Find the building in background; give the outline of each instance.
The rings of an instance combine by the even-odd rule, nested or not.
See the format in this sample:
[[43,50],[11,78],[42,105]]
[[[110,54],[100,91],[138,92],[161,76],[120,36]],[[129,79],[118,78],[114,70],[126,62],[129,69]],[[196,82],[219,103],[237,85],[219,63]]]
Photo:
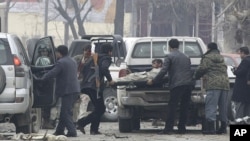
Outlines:
[[[27,39],[33,37],[44,37],[44,24],[47,24],[44,22],[45,6],[45,0],[17,0],[17,2],[13,3],[14,5],[10,10],[9,15],[8,26],[9,24],[8,32],[16,34],[21,38],[24,44]],[[86,7],[90,6],[90,3],[98,3],[88,15],[84,23],[85,31],[86,29],[86,34],[114,34],[114,26],[115,8],[116,0],[88,0]],[[64,35],[65,27],[64,22],[66,22],[63,17],[61,17],[55,9],[51,1],[49,1],[48,12],[47,35],[53,36],[56,45],[63,44],[64,42]],[[130,36],[130,23],[131,13],[126,13],[124,21],[124,36]],[[70,14],[74,14],[73,8],[70,8],[70,4],[68,12],[70,16]],[[70,30],[69,37],[69,44],[73,38]],[[84,12],[89,8],[87,8],[80,13],[84,16]],[[79,0],[79,2],[83,2],[86,0]]]

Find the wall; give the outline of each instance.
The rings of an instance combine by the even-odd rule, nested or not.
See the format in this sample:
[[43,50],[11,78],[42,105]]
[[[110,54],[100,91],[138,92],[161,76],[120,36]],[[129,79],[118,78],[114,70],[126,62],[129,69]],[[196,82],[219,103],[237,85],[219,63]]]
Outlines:
[[[24,44],[27,39],[33,37],[43,37],[44,35],[44,19],[43,15],[35,13],[28,13],[30,14],[24,13],[9,13],[9,33],[17,34],[22,40]],[[113,34],[113,27],[114,27],[113,23],[94,23],[86,22],[84,23],[85,29],[87,34]],[[50,21],[48,24],[48,35],[53,36],[54,38],[55,45],[63,44],[64,42],[64,26],[63,22],[59,21]],[[124,36],[129,36],[130,34],[130,21],[131,15],[129,14],[125,14],[124,27]],[[71,30],[70,31],[70,36],[72,41],[72,39]],[[71,42],[70,40],[69,43]]]

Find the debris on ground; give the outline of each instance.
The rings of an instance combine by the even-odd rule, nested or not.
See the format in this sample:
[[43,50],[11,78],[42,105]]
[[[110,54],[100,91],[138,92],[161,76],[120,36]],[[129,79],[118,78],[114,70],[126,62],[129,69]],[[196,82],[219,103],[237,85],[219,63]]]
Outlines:
[[112,136],[117,139],[118,138],[128,138],[128,136],[119,136],[115,134],[103,134],[106,136],[112,137]]
[[66,141],[68,140],[66,136],[62,135],[54,136],[56,135],[48,134],[27,134],[19,133],[12,137],[12,140],[21,141]]

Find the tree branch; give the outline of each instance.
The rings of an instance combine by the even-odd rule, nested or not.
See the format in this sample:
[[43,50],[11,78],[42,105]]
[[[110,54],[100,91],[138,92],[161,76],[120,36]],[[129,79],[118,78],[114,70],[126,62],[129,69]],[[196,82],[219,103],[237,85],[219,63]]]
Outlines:
[[239,1],[237,0],[233,0],[232,2],[228,4],[226,8],[224,10],[223,9],[221,13],[217,15],[217,19],[218,18],[221,16],[230,8],[237,2]]
[[173,3],[173,1],[171,0],[171,7],[175,16],[177,20],[177,21],[181,21],[181,20],[178,16],[175,10]]
[[93,6],[92,4],[91,7],[89,7],[88,11],[87,11],[81,20],[81,22],[85,22],[84,21],[86,18],[89,12],[92,10]]
[[63,18],[70,22],[72,22],[72,19],[71,18],[65,10],[66,9],[63,9],[62,5],[60,0],[57,0],[58,6],[54,3],[55,9],[60,13]]

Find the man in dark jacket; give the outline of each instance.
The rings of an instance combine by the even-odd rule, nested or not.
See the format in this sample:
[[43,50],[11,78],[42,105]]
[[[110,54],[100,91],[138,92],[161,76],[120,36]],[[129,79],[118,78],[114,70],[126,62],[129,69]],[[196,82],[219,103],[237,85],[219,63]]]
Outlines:
[[105,107],[103,99],[103,90],[105,86],[104,82],[104,78],[105,76],[107,80],[110,84],[110,85],[114,84],[114,80],[113,82],[109,69],[109,65],[110,66],[112,61],[111,59],[112,49],[113,49],[111,45],[107,43],[108,44],[103,44],[101,47],[102,53],[98,54],[98,60],[97,64],[99,68],[99,77],[100,85],[99,92],[97,91],[96,80],[95,67],[93,57],[83,64],[82,70],[82,74],[83,78],[81,85],[81,92],[87,94],[90,98],[94,106],[94,111],[87,116],[78,120],[78,125],[80,129],[81,132],[85,134],[84,128],[87,124],[91,123],[90,129],[90,133],[91,135],[102,134],[97,130],[99,130],[99,126],[101,117],[104,113],[105,111]]
[[217,134],[225,134],[228,120],[227,117],[227,101],[229,86],[229,80],[227,74],[227,67],[224,61],[223,57],[220,53],[218,49],[217,44],[212,42],[207,45],[207,47],[208,51],[204,54],[201,60],[201,62],[197,70],[196,71],[194,77],[199,80],[202,76],[204,86],[206,91],[205,104],[205,114],[206,122],[205,127],[203,131],[203,134],[214,134],[216,133],[215,129],[215,125],[217,110],[217,106],[219,109],[219,119],[221,122],[221,126],[218,131],[217,129]]
[[77,66],[75,61],[68,56],[68,50],[67,46],[63,45],[59,45],[56,51],[56,55],[58,59],[58,60],[54,68],[40,78],[40,80],[45,80],[51,78],[56,78],[56,95],[61,98],[61,106],[59,122],[56,128],[54,135],[64,135],[65,126],[67,128],[68,132],[65,136],[72,137],[76,137],[77,135],[76,129],[72,118],[72,108],[77,96],[80,92],[80,86],[77,77]]
[[167,117],[164,130],[159,134],[170,134],[173,132],[173,128],[175,119],[176,108],[177,108],[179,101],[180,103],[180,112],[178,127],[178,133],[180,134],[184,134],[186,133],[186,129],[185,127],[186,125],[188,109],[190,101],[193,84],[192,78],[191,63],[190,58],[189,58],[184,54],[178,50],[179,48],[179,41],[176,39],[171,39],[169,42],[170,52],[165,58],[163,66],[161,70],[156,77],[152,80],[148,80],[147,84],[151,85],[160,81],[167,73],[168,72],[169,79],[170,97]]
[[250,60],[249,51],[248,47],[241,47],[240,49],[239,47],[239,52],[242,59],[242,60],[239,66],[234,71],[235,76],[236,74],[236,78],[234,87],[233,91],[232,100],[236,102],[236,119],[238,118],[242,118],[246,116],[250,116],[250,85],[247,84],[247,81],[250,79],[246,77],[249,76],[250,68]]

